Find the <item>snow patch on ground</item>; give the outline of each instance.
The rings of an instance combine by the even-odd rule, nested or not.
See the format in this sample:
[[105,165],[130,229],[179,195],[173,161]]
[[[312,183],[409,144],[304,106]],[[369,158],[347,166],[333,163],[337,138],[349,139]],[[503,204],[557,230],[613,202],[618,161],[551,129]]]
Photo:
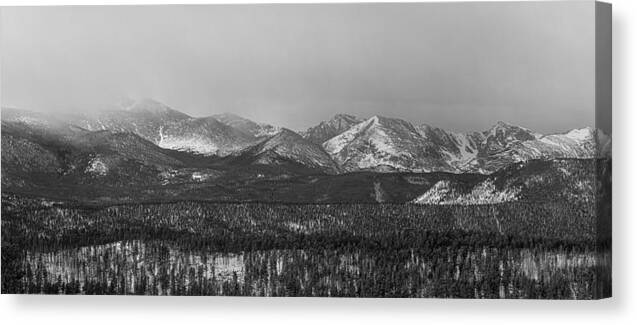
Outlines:
[[197,153],[205,155],[214,155],[219,154],[219,147],[209,141],[203,139],[191,138],[181,138],[167,137],[160,133],[160,140],[157,145],[162,148],[176,150],[181,151],[185,151]]
[[368,154],[360,159],[357,164],[357,167],[362,170],[372,170],[385,167],[392,170],[401,171],[410,171],[414,170],[414,169],[399,163],[386,158],[387,157],[378,157],[373,154]]
[[443,180],[436,183],[435,185],[422,195],[414,200],[414,203],[421,204],[437,204],[445,200],[452,191],[450,186],[450,182],[446,180]]
[[475,204],[498,203],[514,201],[518,200],[521,189],[517,187],[500,190],[497,189],[492,179],[488,179],[474,187],[469,193],[463,194],[459,193],[451,186],[450,182],[446,180],[440,181],[434,185],[431,189],[413,201],[414,203],[421,204],[459,204],[466,205]]
[[98,157],[92,158],[85,170],[86,173],[92,174],[98,176],[103,176],[107,175],[108,171],[108,167],[104,161]]
[[21,123],[31,126],[38,127],[45,127],[49,125],[49,124],[50,123],[43,119],[24,115],[20,115],[22,116],[17,116],[11,119],[10,120],[14,122]]

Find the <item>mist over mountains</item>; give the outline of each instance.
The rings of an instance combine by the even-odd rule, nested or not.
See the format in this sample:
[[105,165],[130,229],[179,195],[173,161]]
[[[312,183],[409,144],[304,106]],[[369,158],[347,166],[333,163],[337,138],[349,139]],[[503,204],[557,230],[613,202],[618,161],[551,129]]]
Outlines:
[[[304,192],[311,182],[321,183],[320,178],[308,179],[309,175],[324,175],[354,182],[343,187],[365,187],[362,200],[371,199],[377,201],[384,195],[391,199],[385,187],[397,187],[406,181],[395,175],[431,173],[494,175],[510,166],[535,160],[594,159],[610,156],[611,139],[601,131],[588,127],[557,134],[543,135],[523,127],[497,122],[487,130],[468,133],[458,133],[427,125],[414,125],[404,120],[379,116],[363,118],[340,113],[327,121],[317,121],[316,126],[299,132],[254,121],[229,113],[203,117],[192,117],[153,100],[124,101],[119,107],[89,114],[66,115],[57,117],[30,111],[2,108],[2,188],[18,188],[36,191],[47,186],[72,192],[75,185],[87,185],[94,195],[107,197],[108,187],[160,186],[174,196],[200,191],[218,198],[264,199],[258,190],[269,190],[272,197],[280,194],[285,201],[297,195],[299,200],[331,200],[334,196],[317,189],[314,194]],[[421,203],[463,201],[452,176],[435,176],[436,181],[400,197],[399,201],[414,200]],[[499,199],[519,198],[519,190],[500,194]],[[480,185],[477,190],[497,192],[490,183]],[[280,185],[292,179],[300,180],[298,184]],[[293,188],[305,194],[291,193]],[[384,179],[387,185],[373,179]],[[558,165],[546,165],[551,169]]]

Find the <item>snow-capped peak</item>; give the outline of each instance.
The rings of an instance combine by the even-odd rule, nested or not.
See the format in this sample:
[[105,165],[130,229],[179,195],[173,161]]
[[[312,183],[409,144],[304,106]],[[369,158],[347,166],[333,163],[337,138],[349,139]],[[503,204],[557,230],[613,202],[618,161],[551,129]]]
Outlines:
[[363,121],[353,115],[345,114],[337,114],[329,120],[320,122],[318,125],[309,128],[305,131],[301,132],[302,136],[309,141],[320,145],[324,142],[346,131],[353,126]]
[[501,121],[499,121],[487,130],[483,134],[488,137],[492,136],[491,137],[495,136],[516,134],[521,135],[524,137],[528,137],[527,135],[533,136],[535,134],[532,131],[526,128]]
[[249,119],[239,116],[235,114],[226,112],[226,113],[217,114],[212,116],[213,117],[221,122],[237,129],[247,134],[260,138],[264,137],[271,136],[279,132],[282,129],[268,124],[262,123],[257,123]]
[[589,127],[585,127],[585,128],[578,129],[574,129],[570,131],[565,135],[575,140],[585,141],[594,137],[595,130],[593,128]]
[[330,172],[334,172],[338,171],[338,167],[322,147],[305,139],[300,135],[293,131],[283,127],[279,132],[263,141],[236,154],[238,156],[249,156],[258,159],[254,162],[264,164],[277,164],[281,162],[280,157],[309,167],[322,169]]
[[334,120],[341,120],[354,122],[356,121],[360,122],[360,119],[353,115],[340,113],[341,114],[337,114],[331,119]]
[[439,159],[440,153],[434,151],[432,145],[408,122],[399,119],[383,117],[377,115],[353,126],[348,130],[324,143],[323,146],[336,162],[344,166],[346,170],[373,170],[426,171],[439,170],[443,168]]

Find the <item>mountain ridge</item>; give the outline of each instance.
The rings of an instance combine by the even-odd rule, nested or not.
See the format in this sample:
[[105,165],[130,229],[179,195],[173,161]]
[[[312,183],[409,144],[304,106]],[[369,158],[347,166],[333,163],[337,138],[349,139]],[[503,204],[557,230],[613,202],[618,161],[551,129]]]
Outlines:
[[315,143],[320,144],[342,133],[354,125],[364,121],[353,115],[347,114],[337,114],[329,120],[320,122],[318,125],[311,127],[301,133],[302,136],[308,140]]
[[[576,158],[592,158],[611,155],[612,140],[600,130],[589,127],[575,129],[562,133],[543,135],[522,127],[499,121],[486,130],[466,133],[452,132],[425,124],[416,126],[404,120],[376,115],[364,120],[350,114],[337,114],[330,119],[299,133],[283,128],[255,122],[231,113],[218,114],[206,117],[192,117],[151,99],[144,99],[137,101],[127,101],[119,105],[119,110],[109,110],[87,114],[76,114],[61,122],[42,113],[2,108],[3,127],[5,122],[24,126],[32,130],[40,129],[72,135],[74,130],[127,132],[136,134],[162,148],[209,156],[227,156],[242,153],[261,144],[268,143],[270,153],[262,155],[261,163],[275,163],[277,156],[292,160],[303,165],[338,173],[363,171],[386,172],[430,172],[475,173],[490,174],[513,163],[535,159]],[[322,153],[328,153],[329,162]],[[303,157],[304,152],[312,157]]]

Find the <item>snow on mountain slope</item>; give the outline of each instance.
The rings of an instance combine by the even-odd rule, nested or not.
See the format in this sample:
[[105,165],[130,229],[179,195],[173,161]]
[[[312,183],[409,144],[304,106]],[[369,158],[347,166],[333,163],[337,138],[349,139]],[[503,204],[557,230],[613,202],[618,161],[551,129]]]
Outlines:
[[597,148],[595,130],[591,128],[574,129],[566,134],[558,134],[543,136],[536,140],[523,142],[512,147],[519,155],[527,159],[540,158],[543,156],[547,156],[565,158],[591,158],[597,156]]
[[3,186],[27,187],[37,184],[48,186],[62,182],[69,184],[84,184],[96,181],[105,186],[150,184],[157,181],[158,173],[162,170],[182,167],[183,163],[170,155],[167,151],[133,133],[127,132],[116,132],[108,130],[98,131],[91,131],[60,122],[38,123],[22,123],[23,119],[15,120],[7,117],[2,123],[2,176]]
[[23,110],[11,108],[4,108],[4,106],[0,112],[2,122],[19,123],[30,126],[39,127],[50,127],[52,122],[49,117],[44,114],[37,112],[27,110]]
[[158,146],[169,149],[192,152],[207,155],[215,155],[224,156],[245,148],[250,145],[255,143],[257,139],[250,135],[242,132],[211,117],[205,118],[191,118],[183,120],[160,127]]
[[478,142],[480,138],[470,134],[454,133],[452,135],[458,149],[457,153],[454,155],[450,155],[449,161],[452,166],[462,169],[476,157],[479,153]]
[[88,132],[79,139],[74,142],[75,147],[93,156],[97,155],[102,157],[115,156],[119,158],[133,160],[137,161],[145,165],[160,166],[179,166],[183,164],[176,159],[170,156],[163,150],[151,142],[133,133],[127,132],[116,132],[105,130],[107,131],[100,131]]
[[497,189],[492,179],[488,179],[472,188],[470,192],[466,193],[462,193],[455,189],[448,180],[439,181],[428,191],[414,200],[414,203],[421,204],[463,204],[467,205],[472,204],[499,203],[513,201],[517,200],[521,189],[517,187]]
[[448,170],[449,168],[434,144],[428,141],[408,122],[398,119],[375,116],[356,125],[339,135],[325,142],[323,146],[333,159],[347,171],[365,170],[384,171],[411,171],[424,172],[444,170]]
[[603,174],[610,161],[606,160],[602,162],[591,159],[555,159],[553,160],[532,160],[514,163],[491,174],[485,179],[477,179],[472,181],[460,180],[452,181],[444,180],[437,183],[412,202],[420,204],[486,204],[516,201],[544,201],[593,202],[596,198],[599,180],[607,176]]
[[254,163],[263,164],[279,164],[283,162],[281,158],[301,164],[312,168],[316,168],[330,172],[338,172],[338,167],[322,147],[313,143],[308,141],[298,134],[288,129],[282,129],[280,132],[256,145],[253,146],[237,154],[237,156],[242,156],[246,158],[252,157]]
[[237,115],[230,113],[224,113],[222,114],[213,115],[212,117],[225,124],[258,138],[263,137],[271,136],[279,132],[281,129],[268,124],[257,123],[246,118],[241,117]]
[[306,131],[301,134],[306,139],[319,145],[332,138],[344,132],[353,126],[362,122],[362,120],[354,116],[346,114],[338,114],[328,121],[323,121],[319,124],[306,130]]
[[456,171],[461,170],[478,156],[481,143],[485,140],[481,133],[467,134],[450,132],[424,124],[417,128],[420,134],[428,141],[434,144],[438,149],[440,154],[450,167],[453,167],[448,171]]
[[[117,109],[97,112],[76,121],[80,125],[90,130],[108,130],[120,132],[132,132],[154,143],[163,148],[190,152],[207,155],[227,155],[257,142],[256,136],[219,121],[212,117],[194,118],[171,108],[166,105],[150,99],[142,100],[127,100],[119,104]],[[267,133],[270,128],[233,115],[235,121],[242,121],[248,124],[253,123],[258,130],[252,128],[251,131]]]
[[100,157],[94,157],[89,161],[88,165],[85,170],[86,173],[92,174],[96,176],[105,176],[108,174],[109,170],[108,163],[104,161],[105,160]]
[[8,133],[3,130],[2,135],[1,155],[3,180],[6,173],[6,169],[11,168],[15,168],[25,172],[57,172],[61,167],[61,162],[54,152],[43,146],[31,140]]
[[489,174],[513,163],[535,159],[580,158],[584,159],[610,155],[612,145],[609,137],[599,130],[591,128],[576,129],[564,134],[542,135],[525,128],[508,124],[503,122],[499,122],[486,131],[464,134],[448,132],[441,129],[425,125],[418,127],[419,131],[427,141],[434,143],[445,157],[446,163],[455,169],[450,171],[458,173],[467,172],[475,172]]
[[132,132],[154,143],[158,143],[160,139],[159,129],[163,127],[192,118],[185,114],[156,101],[149,99],[143,99],[135,101],[130,100],[126,101],[116,108],[87,114],[73,121],[77,125],[92,131],[107,130],[122,132]]
[[567,133],[542,136],[537,134],[533,140],[512,142],[505,147],[502,151],[487,154],[475,160],[473,166],[479,165],[481,169],[487,172],[492,172],[516,162],[538,159],[575,158],[585,159],[608,156],[611,145],[610,138],[601,131],[588,127],[587,128],[575,129]]
[[[384,171],[404,171],[419,172],[442,171],[457,173],[469,172],[490,173],[515,162],[541,158],[547,159],[556,158],[590,158],[598,147],[595,142],[593,129],[575,130],[567,134],[544,136],[521,127],[499,122],[485,132],[475,132],[466,134],[450,132],[424,124],[416,128],[407,122],[397,119],[389,119],[376,116],[354,126],[337,136],[325,142],[323,146],[333,159],[347,171],[367,170]],[[600,138],[604,148],[610,148],[607,138]]]
[[[288,152],[282,155],[273,151],[263,156],[274,161],[288,153],[297,161],[302,161],[306,164],[326,167],[335,163],[340,171],[350,172],[359,171],[394,172],[398,171],[419,172],[439,171],[457,173],[475,173],[490,174],[513,163],[537,159],[609,157],[612,152],[612,142],[609,136],[592,128],[577,129],[563,134],[542,135],[525,128],[499,122],[484,132],[460,133],[451,132],[424,124],[417,127],[403,120],[376,116],[363,121],[351,115],[338,114],[330,120],[322,122],[303,133],[303,140],[317,145],[324,138],[321,151],[327,152],[333,162],[328,162],[315,150],[306,151],[312,156],[302,159],[302,149],[294,154]],[[62,136],[72,140],[77,140],[76,134],[88,130],[133,133],[164,148],[191,152],[200,154],[226,156],[243,150],[271,137],[292,132],[265,124],[260,124],[233,114],[227,113],[205,118],[194,118],[153,100],[146,99],[134,101],[130,100],[122,103],[115,109],[80,116],[72,115],[57,118],[41,113],[2,108],[3,126],[18,127],[43,136]],[[295,137],[286,137],[291,143],[289,149],[300,143]],[[315,160],[321,163],[310,163]]]
[[481,150],[486,155],[496,153],[506,149],[515,144],[526,141],[535,140],[539,135],[525,128],[508,124],[501,121],[499,121],[488,130],[482,133],[484,137],[481,144]]
[[86,131],[81,128],[57,116],[35,111],[7,108],[2,108],[1,114],[1,118],[3,125],[9,128],[15,128],[43,135],[47,134],[51,136],[71,136],[78,132]]

